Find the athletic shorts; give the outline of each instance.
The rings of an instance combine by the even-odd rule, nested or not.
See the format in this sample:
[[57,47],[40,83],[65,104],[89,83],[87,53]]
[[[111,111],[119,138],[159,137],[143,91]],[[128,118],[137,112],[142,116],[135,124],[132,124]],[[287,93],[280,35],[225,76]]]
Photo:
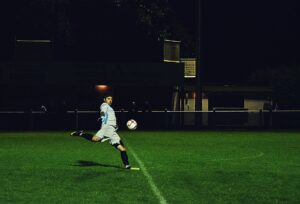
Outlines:
[[109,125],[103,125],[99,131],[97,132],[95,136],[99,137],[100,138],[102,139],[100,140],[106,140],[106,139],[110,141],[108,142],[112,145],[120,144],[120,140],[121,140],[119,136],[116,132],[117,129],[113,126]]

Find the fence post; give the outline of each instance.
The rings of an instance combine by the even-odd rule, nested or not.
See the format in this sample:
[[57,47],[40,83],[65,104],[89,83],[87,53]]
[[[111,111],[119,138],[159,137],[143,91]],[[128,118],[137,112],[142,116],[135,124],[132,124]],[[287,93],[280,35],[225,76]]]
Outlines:
[[33,111],[31,108],[29,111],[29,130],[33,130],[34,128],[33,115]]
[[[121,120],[121,123],[118,123],[121,125],[119,127],[121,130],[126,129],[126,122],[127,122],[125,117],[124,108],[121,108],[121,118],[120,116]],[[100,115],[101,117],[101,114]]]
[[263,126],[263,118],[262,109],[259,109],[259,125],[261,129]]
[[212,125],[214,129],[217,125],[216,120],[216,110],[214,107],[213,111],[212,120],[213,125],[212,123]]
[[168,129],[168,112],[167,108],[164,109],[165,115],[164,113],[165,117],[165,129]]
[[78,119],[78,109],[75,109],[74,114],[75,112],[75,128],[77,132],[79,129],[79,127],[78,122],[79,124]]
[[270,116],[269,127],[272,128],[273,126],[272,122],[273,124],[273,112],[271,108],[269,111]]

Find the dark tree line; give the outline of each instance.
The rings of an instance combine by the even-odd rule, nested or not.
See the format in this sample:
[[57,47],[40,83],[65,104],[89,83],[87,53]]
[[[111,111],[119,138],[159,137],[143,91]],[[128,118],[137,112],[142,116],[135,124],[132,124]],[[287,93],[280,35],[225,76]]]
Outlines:
[[14,38],[21,39],[51,39],[54,43],[56,58],[59,59],[117,60],[160,60],[162,56],[162,43],[164,39],[169,39],[182,40],[184,45],[192,45],[189,49],[193,49],[193,33],[188,32],[184,27],[184,22],[180,22],[172,8],[171,3],[167,0],[91,0],[87,1],[83,0],[20,0],[10,8],[13,12],[11,20],[13,25]]

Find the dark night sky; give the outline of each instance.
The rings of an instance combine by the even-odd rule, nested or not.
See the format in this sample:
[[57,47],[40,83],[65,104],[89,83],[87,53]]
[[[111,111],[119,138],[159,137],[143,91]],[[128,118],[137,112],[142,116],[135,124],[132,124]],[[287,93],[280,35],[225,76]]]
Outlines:
[[209,1],[210,3],[205,5],[204,24],[204,47],[203,51],[206,56],[206,70],[209,75],[211,70],[220,70],[219,76],[228,76],[227,80],[234,77],[229,77],[226,71],[232,72],[238,70],[234,78],[243,80],[247,77],[249,71],[257,69],[273,68],[278,66],[300,62],[300,43],[299,36],[300,32],[299,21],[299,1],[294,0],[280,1],[259,1],[255,0],[249,1],[238,1]]
[[[250,72],[254,70],[277,67],[283,65],[300,63],[300,49],[299,2],[296,0],[279,1],[275,0],[254,0],[248,1],[232,0],[230,1],[218,0],[213,1],[203,0],[202,52],[204,53],[203,73],[207,82],[217,81],[228,82],[240,82],[246,79]],[[99,50],[99,46],[103,41],[94,42],[89,40],[101,34],[101,29],[93,27],[93,22],[84,21],[90,18],[99,18],[101,9],[97,9],[96,5],[100,7],[99,1],[88,1],[96,3],[87,3],[87,1],[64,1],[69,2],[63,9],[67,10],[67,15],[71,15],[78,21],[80,26],[73,28],[76,38],[88,40],[82,43],[78,43],[79,47],[72,47],[72,50],[82,50],[82,48],[94,50]],[[29,1],[9,1],[2,9],[1,15],[2,23],[0,48],[1,60],[9,60],[12,52],[12,43],[15,30],[27,30],[24,25],[16,23],[16,16],[18,20],[18,7]],[[192,44],[196,38],[196,0],[189,0],[185,1],[171,1],[172,14],[176,19],[192,37]],[[47,14],[37,11],[36,13],[26,13],[33,19]],[[150,54],[146,51],[148,45],[141,46],[137,43],[133,47],[137,49],[146,49],[141,54]],[[131,30],[123,28],[125,36],[131,36]],[[69,33],[60,33],[59,27],[56,27],[56,35],[66,35]],[[105,19],[102,20],[103,25],[111,29]],[[33,32],[38,36],[39,27],[35,27]],[[152,39],[144,38],[139,40],[149,40],[149,44],[152,44]],[[50,19],[47,25],[52,26],[53,21]],[[128,46],[128,44],[121,45],[117,44],[122,51],[122,46]],[[40,31],[42,36],[46,31]],[[28,30],[25,32],[29,33],[32,31]],[[136,32],[132,36],[137,36]],[[105,32],[109,32],[108,28]],[[71,43],[73,39],[69,39]]]

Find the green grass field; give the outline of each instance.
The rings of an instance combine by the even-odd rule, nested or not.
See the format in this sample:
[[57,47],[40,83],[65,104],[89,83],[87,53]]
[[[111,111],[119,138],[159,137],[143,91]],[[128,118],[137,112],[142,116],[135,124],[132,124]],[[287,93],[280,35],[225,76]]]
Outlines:
[[0,203],[148,203],[250,203],[300,203],[300,132],[236,131],[191,131],[169,132],[156,131],[150,132],[133,131],[131,132],[119,132],[125,143],[132,166],[141,167],[141,171],[130,171],[122,169],[122,164],[118,151],[106,143],[92,143],[78,137],[71,137],[68,132],[0,132],[0,180],[1,184]]

